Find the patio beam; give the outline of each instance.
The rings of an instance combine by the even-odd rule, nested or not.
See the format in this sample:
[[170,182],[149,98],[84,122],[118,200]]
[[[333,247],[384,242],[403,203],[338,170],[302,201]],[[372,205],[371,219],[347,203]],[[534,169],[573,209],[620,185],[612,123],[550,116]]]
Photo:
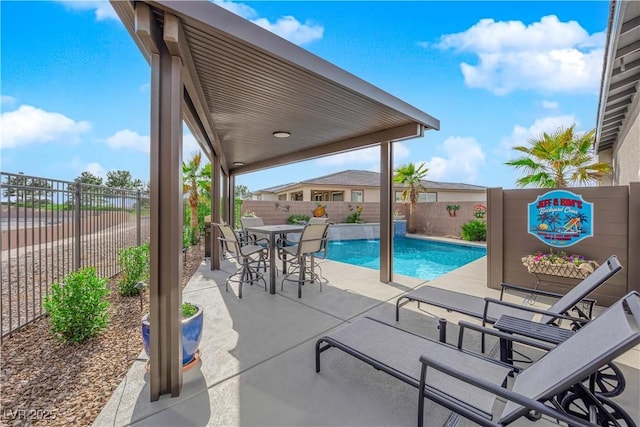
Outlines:
[[[189,113],[194,117],[199,117],[198,124],[202,131],[197,133],[202,134],[202,138],[196,138],[203,152],[210,158],[213,152],[220,156],[222,169],[228,174],[229,169],[225,158],[220,139],[215,131],[215,125],[212,121],[210,111],[206,102],[203,90],[196,69],[191,50],[186,42],[186,38],[182,24],[179,18],[171,14],[167,14],[164,22],[165,28],[165,41],[170,52],[174,55],[183,58],[183,63],[184,67],[183,78],[184,86],[186,91],[189,95],[188,99],[190,106]],[[191,130],[195,119],[191,118],[187,121]],[[200,119],[205,118],[204,122]]]
[[380,281],[384,283],[389,283],[393,281],[393,238],[392,213],[393,181],[393,145],[389,141],[385,141],[380,144]]
[[424,126],[416,122],[412,122],[405,125],[344,140],[338,141],[328,144],[268,159],[261,161],[255,162],[250,165],[239,167],[234,169],[234,173],[238,174],[242,174],[300,161],[309,160],[332,154],[336,154],[377,145],[383,141],[394,142],[424,136]]
[[172,55],[161,43],[158,54],[151,55],[151,138],[150,151],[151,223],[150,317],[152,326],[150,332],[150,397],[152,401],[158,400],[160,395],[169,393],[174,397],[179,395],[182,382],[182,370],[180,318],[182,267],[181,261],[183,212],[182,205],[182,104],[183,87],[181,78],[182,62],[180,58]]

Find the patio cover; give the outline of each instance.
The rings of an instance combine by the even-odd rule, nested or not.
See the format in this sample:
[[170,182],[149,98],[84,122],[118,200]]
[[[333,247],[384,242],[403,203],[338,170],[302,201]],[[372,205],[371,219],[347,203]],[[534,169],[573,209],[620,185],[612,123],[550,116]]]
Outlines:
[[[151,277],[150,281],[151,321],[151,365],[150,380],[151,400],[157,400],[161,394],[179,395],[181,386],[179,312],[181,297],[182,188],[182,119],[186,123],[212,165],[212,206],[219,206],[221,180],[225,218],[229,221],[235,175],[326,155],[377,145],[381,146],[381,281],[390,281],[392,274],[391,208],[393,161],[392,142],[423,136],[425,129],[439,129],[439,120],[299,47],[208,1],[110,1],[113,7],[151,67]],[[219,264],[218,245],[212,245],[211,268]],[[289,138],[274,138],[275,131],[291,132]],[[212,209],[212,222],[220,221],[219,209]]]
[[610,23],[608,28],[606,48],[599,104],[596,137],[597,152],[613,148],[615,150],[618,143],[619,135],[630,113],[629,108],[639,89],[640,75],[640,1],[625,1],[613,0],[611,4]]

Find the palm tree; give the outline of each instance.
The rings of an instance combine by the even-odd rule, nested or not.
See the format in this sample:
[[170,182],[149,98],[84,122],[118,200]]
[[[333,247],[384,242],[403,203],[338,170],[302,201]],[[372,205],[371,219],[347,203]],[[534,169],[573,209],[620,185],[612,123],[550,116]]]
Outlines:
[[416,230],[414,218],[414,212],[418,197],[419,190],[424,190],[424,187],[421,182],[427,174],[428,170],[423,162],[418,167],[413,163],[409,163],[394,170],[394,182],[402,184],[406,187],[402,194],[403,201],[410,201],[410,206],[408,226],[408,231],[413,234]]
[[581,135],[574,133],[575,124],[566,129],[560,127],[552,134],[543,133],[541,138],[528,141],[529,146],[517,146],[512,148],[527,155],[504,164],[525,170],[526,175],[516,181],[517,185],[521,187],[530,186],[545,188],[567,187],[571,184],[584,185],[595,183],[600,179],[610,174],[612,170],[611,165],[605,162],[596,162],[593,148],[595,129]]
[[183,194],[188,194],[188,201],[190,209],[190,225],[193,230],[195,238],[199,238],[200,234],[198,219],[198,206],[202,198],[207,199],[209,193],[211,174],[211,168],[209,163],[202,168],[200,167],[201,161],[201,152],[193,154],[191,159],[187,163],[183,162],[182,170],[183,172]]

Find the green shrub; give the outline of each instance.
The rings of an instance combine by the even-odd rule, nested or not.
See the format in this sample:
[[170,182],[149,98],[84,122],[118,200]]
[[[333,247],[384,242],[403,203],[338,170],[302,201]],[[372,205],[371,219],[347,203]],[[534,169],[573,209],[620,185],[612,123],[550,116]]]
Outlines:
[[355,211],[348,215],[345,221],[347,223],[364,223],[364,222],[361,218],[361,214],[363,209],[362,206],[356,206]]
[[310,218],[310,216],[309,215],[301,214],[293,214],[287,219],[287,223],[290,224],[297,224],[301,222],[308,222]]
[[69,274],[62,279],[62,284],[54,283],[52,287],[52,292],[45,298],[44,305],[46,312],[50,315],[51,332],[66,343],[79,343],[97,334],[108,325],[108,308],[109,304],[106,298],[108,294],[107,284],[108,280],[97,276],[94,268],[85,268]]
[[130,296],[139,295],[140,289],[135,286],[138,282],[144,282],[148,281],[150,273],[150,252],[149,243],[143,245],[130,247],[122,249],[118,252],[118,257],[120,265],[123,270],[123,274],[119,284],[119,294],[125,296]]
[[[206,202],[206,203],[202,202],[198,205],[197,209],[198,219],[198,225],[200,233],[200,234],[204,234],[205,224],[204,218],[208,215],[211,215],[211,210],[210,203]],[[198,242],[196,242],[192,244],[196,244]]]
[[189,248],[194,245],[197,244],[198,240],[195,236],[195,231],[191,226],[187,225],[183,227],[183,248]]
[[347,216],[347,217],[345,221],[347,223],[364,223],[360,216],[360,212],[358,212],[356,211]]
[[469,241],[486,241],[487,230],[486,226],[486,222],[479,220],[473,220],[462,225],[461,234],[463,239]]

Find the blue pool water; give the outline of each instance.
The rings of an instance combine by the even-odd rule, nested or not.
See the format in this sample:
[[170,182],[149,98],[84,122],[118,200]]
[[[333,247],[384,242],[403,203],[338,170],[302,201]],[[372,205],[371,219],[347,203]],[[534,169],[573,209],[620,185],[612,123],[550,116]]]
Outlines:
[[[394,239],[394,258],[393,263],[394,273],[430,280],[444,274],[486,255],[486,248],[444,243],[426,240],[398,237]],[[344,240],[344,241],[329,241],[328,259],[374,269],[379,269],[380,263],[379,252],[380,248],[379,240]]]

